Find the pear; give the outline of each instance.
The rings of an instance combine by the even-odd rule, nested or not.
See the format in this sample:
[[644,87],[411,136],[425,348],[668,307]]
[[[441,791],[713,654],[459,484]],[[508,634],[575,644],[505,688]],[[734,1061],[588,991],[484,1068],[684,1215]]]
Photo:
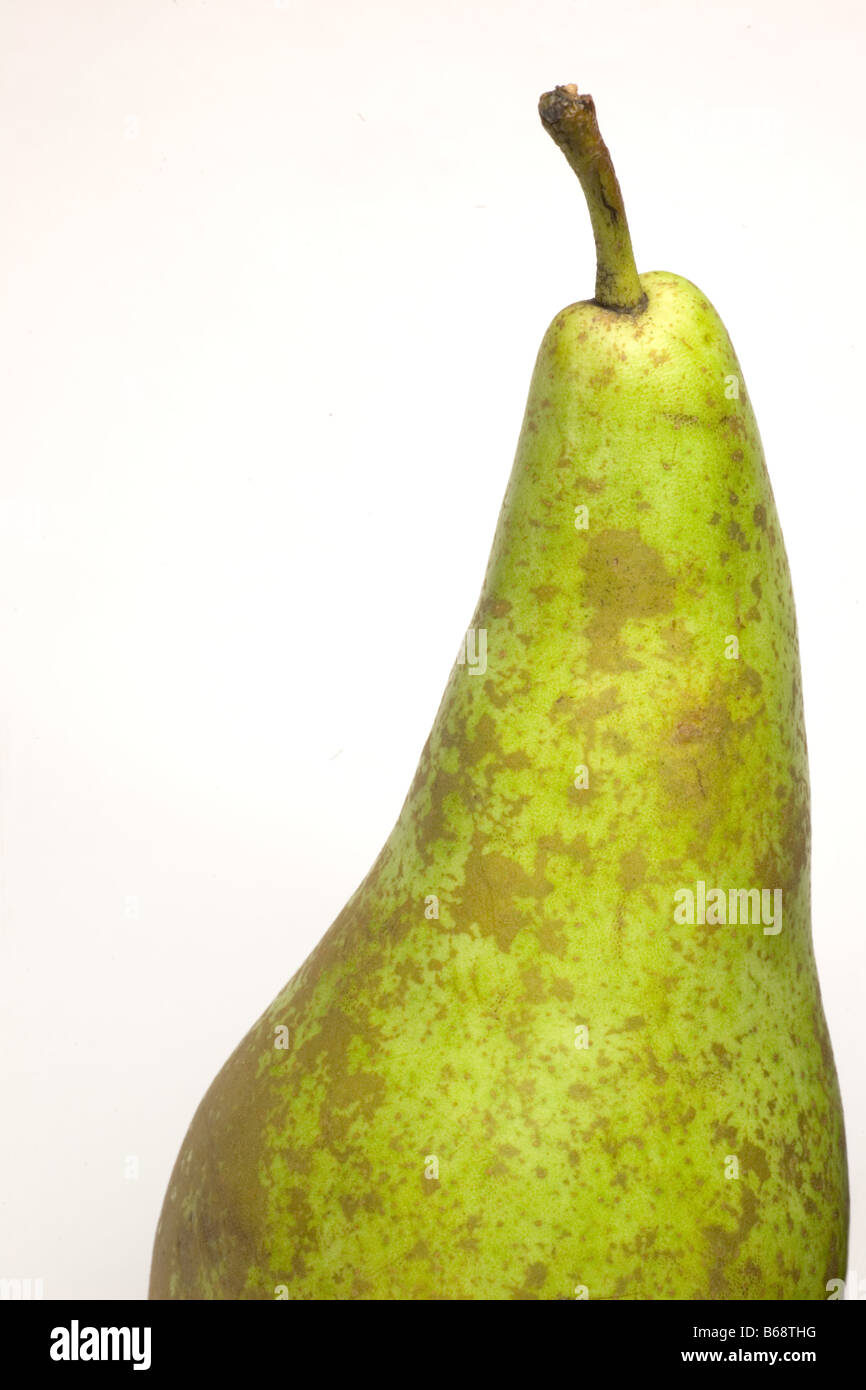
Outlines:
[[514,463],[479,600],[399,819],[372,869],[316,948],[224,1065],[195,1115],[172,1174],[156,1236],[150,1296],[161,1299],[823,1299],[846,1270],[848,1203],[842,1109],[811,944],[809,790],[797,634],[788,565],[754,414],[731,342],[713,306],[694,284],[668,271],[637,275],[620,189],[589,98],[569,84],[541,97],[541,120],[576,170],[588,203],[598,253],[596,296],[558,312],[540,345]]

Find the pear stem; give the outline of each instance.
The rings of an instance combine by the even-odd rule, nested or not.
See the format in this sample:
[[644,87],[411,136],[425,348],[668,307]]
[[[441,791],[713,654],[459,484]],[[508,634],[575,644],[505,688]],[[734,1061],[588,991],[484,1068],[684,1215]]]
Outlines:
[[575,84],[567,84],[542,95],[539,102],[539,112],[543,125],[562,151],[578,177],[587,202],[596,245],[597,265],[595,301],[602,306],[618,312],[639,313],[646,305],[648,299],[639,281],[621,192],[610,155],[600,133],[592,96],[579,94]]

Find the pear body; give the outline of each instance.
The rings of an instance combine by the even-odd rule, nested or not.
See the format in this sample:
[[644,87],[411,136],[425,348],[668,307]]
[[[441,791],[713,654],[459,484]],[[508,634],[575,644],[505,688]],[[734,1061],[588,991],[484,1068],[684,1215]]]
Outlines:
[[[847,1186],[841,1104],[811,946],[809,791],[797,637],[788,566],[757,428],[734,351],[718,315],[695,285],[669,272],[642,275],[648,305],[641,314],[616,313],[588,300],[568,307],[551,322],[538,355],[515,460],[469,640],[469,660],[456,663],[408,796],[380,857],[321,942],[225,1064],[195,1115],[171,1179],[156,1238],[150,1297],[257,1299],[821,1299],[846,1270]],[[732,889],[741,918],[729,921]]]

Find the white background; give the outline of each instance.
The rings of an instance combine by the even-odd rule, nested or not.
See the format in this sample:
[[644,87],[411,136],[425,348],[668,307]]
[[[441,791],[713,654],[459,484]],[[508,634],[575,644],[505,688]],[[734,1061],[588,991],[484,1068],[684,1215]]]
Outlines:
[[671,269],[697,282],[717,306],[733,338],[762,431],[797,593],[813,786],[815,946],[846,1107],[854,1201],[850,1266],[866,1281],[866,1125],[864,1121],[863,690],[864,347],[863,10],[858,0],[699,5],[692,0],[279,0],[2,0],[2,409],[0,413],[0,1276],[43,1278],[46,1297],[143,1297],[158,1210],[187,1122],[224,1058],[314,945],[369,867],[395,820],[478,593],[541,336],[557,309],[594,291],[592,237],[577,183],[536,118],[538,94],[562,81],[592,92],[621,179],[640,270]]

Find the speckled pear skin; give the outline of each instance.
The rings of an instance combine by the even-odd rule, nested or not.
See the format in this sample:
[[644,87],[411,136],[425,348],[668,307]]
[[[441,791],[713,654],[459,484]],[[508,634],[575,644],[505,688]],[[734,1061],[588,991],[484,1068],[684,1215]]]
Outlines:
[[[551,322],[538,355],[514,465],[472,629],[487,631],[487,671],[456,663],[400,818],[372,870],[313,953],[228,1060],[198,1109],[173,1172],[156,1238],[150,1297],[222,1299],[826,1299],[826,1281],[845,1277],[848,1204],[842,1110],[812,951],[809,892],[809,792],[797,638],[788,566],[758,432],[735,353],[717,313],[693,284],[671,273],[640,276],[649,301],[641,314],[616,313],[590,300],[567,307]],[[707,886],[783,889],[783,927],[675,923],[675,892]]]

